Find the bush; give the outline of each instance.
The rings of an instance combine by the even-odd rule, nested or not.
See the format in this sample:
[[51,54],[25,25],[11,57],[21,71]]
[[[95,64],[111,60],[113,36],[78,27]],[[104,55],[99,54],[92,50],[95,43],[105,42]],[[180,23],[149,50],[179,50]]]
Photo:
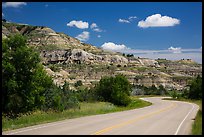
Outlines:
[[127,57],[134,57],[134,55],[132,54],[127,54]]
[[127,106],[131,101],[129,97],[130,96],[131,86],[129,82],[125,76],[121,75],[117,75],[114,77],[108,77],[106,76],[101,79],[99,83],[96,87],[96,92],[98,96],[98,99],[102,101],[107,101],[112,103],[116,105],[123,106]]
[[182,93],[177,93],[180,91],[172,90],[174,91],[169,91],[169,95],[174,99],[180,99],[182,97]]
[[76,92],[69,89],[69,83],[65,82],[65,83],[62,88],[58,87],[55,85],[54,85],[49,89],[48,89],[44,95],[45,97],[46,104],[43,105],[42,110],[46,111],[50,110],[61,111],[68,109],[75,108],[79,108],[79,103]]
[[77,94],[77,99],[82,102],[93,102],[97,101],[96,91],[92,88],[91,89],[85,88],[82,89],[81,87],[77,92],[76,90]]
[[63,110],[73,108],[78,108],[79,106],[79,101],[78,101],[76,92],[70,89],[69,84],[68,82],[65,82],[62,88],[62,98],[61,102],[63,106]]
[[7,38],[2,40],[2,112],[5,113],[15,114],[28,112],[41,107],[41,105],[45,103],[45,99],[43,95],[47,88],[49,88],[52,84],[52,79],[48,76],[43,68],[42,64],[40,62],[40,58],[38,53],[31,48],[26,45],[26,38],[19,34],[15,34],[17,35],[12,35]]
[[199,75],[191,82],[190,87],[188,98],[193,99],[202,99],[202,77],[200,77]]
[[46,104],[43,104],[41,108],[43,111],[54,110],[58,110],[62,109],[60,106],[61,95],[62,91],[61,88],[54,85],[50,88],[49,89],[48,88],[44,94]]

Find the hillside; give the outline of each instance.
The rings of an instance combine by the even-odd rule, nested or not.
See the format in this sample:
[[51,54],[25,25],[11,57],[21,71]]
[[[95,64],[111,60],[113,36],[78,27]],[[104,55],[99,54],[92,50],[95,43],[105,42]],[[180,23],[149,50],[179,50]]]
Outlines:
[[28,38],[27,44],[35,48],[40,54],[45,69],[49,75],[51,75],[54,81],[58,85],[63,85],[65,81],[69,82],[71,87],[74,88],[74,84],[78,81],[81,80],[83,84],[88,87],[93,86],[93,84],[100,80],[101,76],[111,75],[122,74],[126,75],[129,81],[133,84],[140,85],[151,86],[154,84],[157,88],[160,84],[167,88],[172,89],[170,88],[180,89],[184,88],[187,84],[189,80],[199,74],[202,75],[202,65],[197,63],[192,60],[186,60],[182,59],[178,61],[172,61],[164,59],[159,59],[155,60],[146,58],[130,57],[124,56],[120,53],[105,51],[95,46],[86,43],[82,43],[77,39],[67,35],[63,33],[56,32],[50,28],[45,26],[32,26],[30,25],[13,23],[2,21],[2,38],[6,38],[11,34],[20,33]]

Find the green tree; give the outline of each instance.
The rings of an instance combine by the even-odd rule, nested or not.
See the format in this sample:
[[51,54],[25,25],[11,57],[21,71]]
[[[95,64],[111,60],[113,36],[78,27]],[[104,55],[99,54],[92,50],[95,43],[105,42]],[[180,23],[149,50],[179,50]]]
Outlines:
[[134,55],[132,54],[127,54],[127,57],[134,57]]
[[191,83],[190,86],[189,94],[188,98],[193,99],[202,99],[202,76],[201,78],[199,74]]
[[2,40],[2,111],[6,113],[10,113],[15,114],[22,112],[26,112],[40,107],[45,102],[45,98],[42,96],[46,89],[52,85],[52,79],[48,76],[44,70],[42,65],[40,62],[39,54],[31,48],[26,45],[26,38],[19,34],[15,34],[17,35],[12,35],[7,38]]
[[77,97],[77,93],[75,91],[71,90],[68,82],[65,82],[62,88],[63,93],[62,91],[61,101],[61,105],[63,110],[71,108],[75,108],[79,107],[79,102]]
[[63,86],[62,87],[58,87],[55,85],[54,85],[50,88],[44,93],[45,99],[47,103],[43,105],[42,109],[45,111],[49,110],[60,111],[61,111],[72,108],[79,108],[79,102],[77,96],[77,92],[71,90],[68,82],[65,82]]
[[111,102],[116,105],[125,106],[129,104],[131,100],[130,101],[129,95],[130,97],[131,86],[129,82],[125,76],[121,75],[117,75],[114,77],[107,77],[107,76],[102,78],[99,83],[96,87],[96,91],[99,98],[99,100]]
[[166,94],[166,90],[163,85],[160,85],[158,90],[158,94],[161,95],[165,95]]
[[158,95],[158,93],[159,95],[158,90],[154,84],[150,87],[150,91],[152,95]]
[[61,101],[61,97],[62,89],[61,88],[53,84],[52,87],[51,87],[45,91],[43,96],[45,97],[45,102],[47,102],[43,104],[41,108],[43,111],[54,110],[58,111],[59,110],[63,110],[63,109],[60,104],[61,104],[60,99]]

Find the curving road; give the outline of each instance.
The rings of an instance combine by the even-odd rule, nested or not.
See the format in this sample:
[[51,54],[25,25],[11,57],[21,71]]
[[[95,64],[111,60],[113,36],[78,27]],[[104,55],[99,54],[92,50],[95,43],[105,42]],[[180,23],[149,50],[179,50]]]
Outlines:
[[51,135],[55,134],[68,135],[98,135],[102,134],[107,135],[177,135],[181,135],[190,134],[191,129],[191,125],[194,119],[199,108],[198,105],[190,103],[185,102],[175,101],[162,100],[162,97],[150,97],[148,98],[143,98],[143,99],[153,103],[153,105],[146,107],[127,111],[105,114],[89,116],[78,118],[65,120],[51,123],[38,125],[5,132],[2,133],[3,135],[8,134],[12,135],[16,134],[21,135],[19,134],[34,135],[44,135],[42,134]]

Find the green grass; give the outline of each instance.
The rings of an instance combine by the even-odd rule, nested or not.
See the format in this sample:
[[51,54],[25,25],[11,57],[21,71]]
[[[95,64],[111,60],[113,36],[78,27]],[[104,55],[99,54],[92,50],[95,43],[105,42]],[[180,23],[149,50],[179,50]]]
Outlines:
[[202,135],[202,100],[197,100],[183,99],[184,98],[178,99],[166,98],[166,100],[173,100],[184,101],[194,103],[198,105],[199,106],[199,110],[197,114],[194,122],[192,126],[191,134],[194,135]]
[[195,121],[192,127],[192,135],[202,135],[202,112],[203,111],[199,110],[196,116]]
[[3,115],[2,116],[2,130],[5,131],[20,128],[34,125],[39,124],[57,121],[85,116],[91,115],[102,114],[120,111],[128,110],[136,108],[139,108],[151,105],[151,103],[138,99],[138,97],[131,97],[132,101],[133,102],[126,107],[119,107],[112,104],[108,102],[99,102],[91,103],[81,102],[80,105],[80,109],[71,109],[61,112],[55,112],[51,111],[46,113],[47,112],[40,111],[36,111],[31,114],[25,114],[15,119],[9,119]]

